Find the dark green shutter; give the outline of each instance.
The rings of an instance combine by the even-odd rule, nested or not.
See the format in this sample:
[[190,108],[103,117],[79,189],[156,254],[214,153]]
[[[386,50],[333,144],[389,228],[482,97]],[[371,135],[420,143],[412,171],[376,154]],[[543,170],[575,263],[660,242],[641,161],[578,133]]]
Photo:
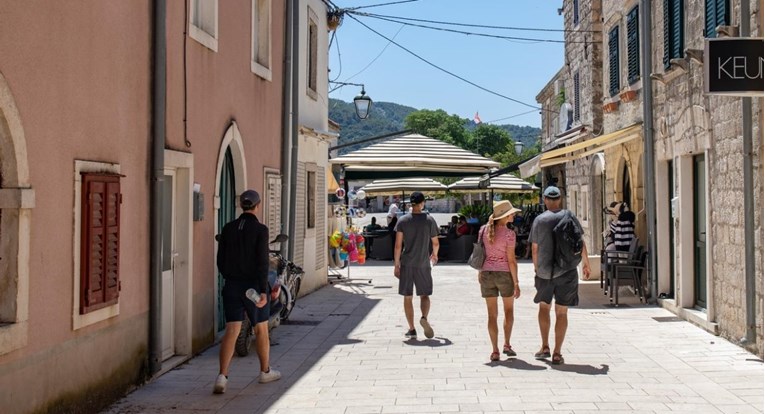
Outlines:
[[670,11],[671,7],[670,0],[664,0],[663,5],[664,42],[663,58],[663,62],[665,69],[670,66],[671,34],[671,13]]
[[716,27],[730,24],[729,7],[729,2],[726,0],[706,0],[705,7],[705,37],[713,38],[717,36]]
[[578,0],[574,0],[573,3],[573,24],[576,25],[579,23],[579,2]]
[[673,0],[672,15],[672,39],[671,58],[682,58],[684,55],[684,32],[683,15],[684,17],[683,8],[683,0]]
[[619,27],[615,26],[609,33],[609,40],[608,44],[609,52],[609,91],[611,96],[615,95],[620,91],[619,76]]
[[638,7],[636,6],[628,13],[627,20],[627,43],[628,65],[628,81],[630,85],[639,79],[640,73],[639,50],[639,26]]
[[574,73],[574,120],[579,122],[581,113],[580,108],[580,87],[579,72]]

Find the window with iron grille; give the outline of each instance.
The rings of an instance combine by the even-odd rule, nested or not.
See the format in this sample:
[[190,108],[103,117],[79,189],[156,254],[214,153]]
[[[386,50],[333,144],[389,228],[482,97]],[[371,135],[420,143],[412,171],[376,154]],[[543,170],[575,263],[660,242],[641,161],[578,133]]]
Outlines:
[[628,79],[628,83],[632,84],[640,79],[639,38],[639,13],[638,6],[636,6],[627,14],[627,47]]
[[617,95],[620,89],[619,62],[619,26],[615,26],[609,33],[608,47],[609,53],[609,92],[611,96]]
[[120,287],[119,266],[120,230],[120,206],[122,199],[120,191],[120,175],[93,173],[82,173],[81,231],[80,304],[80,315],[118,303]]
[[316,171],[307,171],[306,197],[307,217],[307,228],[311,229],[316,227]]
[[663,58],[664,68],[667,69],[670,67],[671,59],[678,58],[682,58],[684,54],[684,26],[683,21],[684,13],[683,0],[664,0],[664,8],[663,12],[664,22],[664,49]]
[[576,25],[579,23],[579,2],[578,0],[574,0],[573,3],[573,24]]
[[574,120],[575,122],[580,120],[580,113],[581,115],[580,106],[580,85],[579,72],[575,72],[573,80],[574,80]]
[[728,0],[706,0],[705,5],[705,37],[712,38],[717,37],[716,27],[728,25],[730,24],[730,8]]

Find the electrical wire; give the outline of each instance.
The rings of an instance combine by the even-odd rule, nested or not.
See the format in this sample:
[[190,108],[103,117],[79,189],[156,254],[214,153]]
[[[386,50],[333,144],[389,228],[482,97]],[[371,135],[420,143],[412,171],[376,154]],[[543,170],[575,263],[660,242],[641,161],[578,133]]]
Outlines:
[[345,9],[346,11],[355,10],[366,8],[378,7],[383,6],[399,4],[404,3],[408,3],[417,1],[419,0],[400,0],[402,1],[398,1],[385,3],[371,5],[354,7]]
[[493,25],[486,25],[463,23],[456,22],[438,21],[423,19],[412,18],[379,14],[364,12],[354,12],[355,14],[364,15],[371,17],[381,17],[399,20],[413,21],[415,22],[436,24],[478,28],[506,30],[531,31],[552,32],[562,32],[566,33],[585,32],[595,33],[599,31],[567,29],[533,28],[529,27],[499,26]]
[[[368,63],[365,67],[353,75],[346,79],[345,78],[345,82],[346,82],[352,79],[363,72],[371,66],[378,58],[382,56],[386,49],[390,46],[391,42],[388,42],[385,46],[373,60]],[[398,30],[391,39],[395,39],[401,31],[401,30],[406,26],[402,24]]]
[[519,104],[525,106],[539,110],[542,108],[521,101],[499,93],[477,84],[467,79],[445,69],[429,61],[412,51],[384,35],[373,29],[350,13],[348,16],[369,30],[405,51],[425,63],[449,75],[488,93]]
[[[413,23],[366,14],[352,13],[357,15],[386,21],[396,23],[433,30],[462,34],[472,36],[486,37],[506,40],[539,43],[551,43],[566,44],[565,40],[544,39],[536,38],[530,38],[510,36],[495,35],[484,33],[471,32],[453,29],[430,26]],[[567,43],[584,43],[587,41],[570,41]],[[350,11],[348,15],[352,14]]]
[[517,117],[539,111],[536,109],[532,109],[532,110],[517,114],[502,118],[489,121],[484,122],[486,123],[493,123]]
[[[339,71],[337,75],[332,81],[337,81],[341,75],[342,73],[342,64],[340,48],[339,41],[339,36],[336,44],[336,48],[338,56]],[[333,31],[332,40],[333,38],[334,40],[336,31]]]

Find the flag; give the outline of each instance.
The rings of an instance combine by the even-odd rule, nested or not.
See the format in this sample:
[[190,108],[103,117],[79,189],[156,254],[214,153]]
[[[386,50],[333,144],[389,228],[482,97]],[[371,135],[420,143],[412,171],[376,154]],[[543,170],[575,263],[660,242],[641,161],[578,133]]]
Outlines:
[[480,124],[482,122],[479,116],[478,112],[476,112],[473,120],[475,124]]

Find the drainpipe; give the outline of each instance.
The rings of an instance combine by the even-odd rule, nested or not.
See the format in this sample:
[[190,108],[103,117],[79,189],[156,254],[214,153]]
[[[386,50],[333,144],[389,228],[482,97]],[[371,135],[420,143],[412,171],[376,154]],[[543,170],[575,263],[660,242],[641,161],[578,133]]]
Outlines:
[[641,19],[640,38],[642,49],[642,70],[644,82],[642,90],[643,94],[643,125],[644,147],[644,196],[646,213],[648,246],[651,273],[650,274],[651,279],[650,290],[652,303],[656,302],[658,287],[657,266],[656,211],[655,159],[654,148],[653,123],[653,93],[651,80],[649,75],[652,70],[651,4],[651,0],[640,0]]
[[149,375],[152,376],[161,370],[161,287],[162,221],[161,223],[163,198],[164,176],[165,120],[166,96],[166,0],[154,0],[153,5],[153,46],[152,55],[153,59],[152,78],[152,150],[151,195],[150,243],[150,295],[149,324],[150,328],[149,337]]
[[289,260],[294,260],[296,225],[297,192],[298,146],[299,137],[298,132],[299,106],[299,76],[300,72],[299,68],[300,42],[298,34],[300,29],[300,10],[298,0],[291,0],[292,4],[291,43],[292,48],[291,71],[291,112],[292,114],[290,128],[291,143],[290,154],[290,165],[289,190],[290,194],[289,201],[288,221],[292,224],[289,229],[288,256]]
[[[753,166],[752,129],[752,97],[743,97],[742,102],[743,144],[744,203],[744,215],[745,225],[744,229],[745,243],[745,283],[746,323],[746,334],[742,341],[745,344],[755,344],[756,324],[755,296],[756,292],[755,281],[755,242]],[[741,18],[740,27],[740,37],[750,37],[750,9],[749,0],[742,0],[740,7]]]
[[[289,217],[289,208],[291,201],[292,192],[290,187],[291,177],[291,161],[292,113],[291,100],[293,86],[291,79],[291,75],[293,70],[292,57],[293,27],[293,21],[292,16],[296,0],[286,0],[285,26],[283,96],[283,111],[282,129],[283,135],[281,161],[282,168],[282,179],[281,226],[279,233],[290,235],[292,227]],[[281,244],[282,253],[286,258],[291,250],[288,247],[292,242],[287,242],[288,246]]]

